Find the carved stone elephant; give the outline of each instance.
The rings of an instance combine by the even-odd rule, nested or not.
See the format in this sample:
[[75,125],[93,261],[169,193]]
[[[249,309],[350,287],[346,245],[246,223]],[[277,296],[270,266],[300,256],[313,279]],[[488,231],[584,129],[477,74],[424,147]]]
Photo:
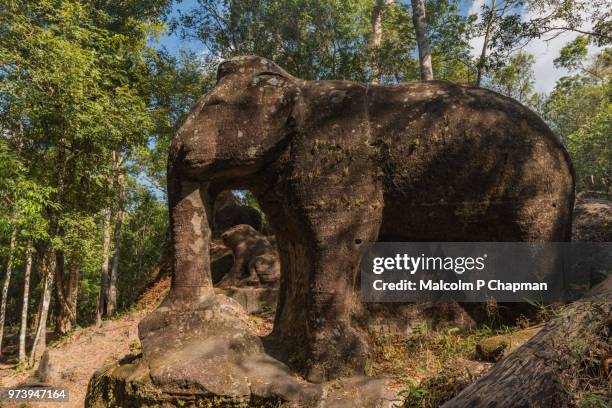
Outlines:
[[[365,241],[564,241],[570,238],[575,179],[569,157],[558,139],[538,116],[512,99],[484,89],[441,81],[417,82],[388,85],[370,85],[344,80],[307,81],[295,78],[270,61],[254,56],[232,58],[219,66],[217,87],[197,101],[171,144],[168,167],[168,192],[174,256],[172,289],[161,308],[177,310],[197,308],[213,296],[208,253],[212,204],[216,195],[227,189],[250,189],[258,199],[277,238],[281,262],[280,299],[270,340],[289,361],[298,355],[310,381],[316,381],[364,369],[369,348],[366,338],[351,322],[358,304],[359,247]],[[141,336],[149,329],[141,324]]]
[[256,230],[252,226],[244,224],[239,224],[225,231],[221,237],[225,246],[232,249],[234,260],[234,264],[228,273],[221,281],[218,286],[270,285],[277,283],[280,275],[280,267],[277,250],[267,237]]

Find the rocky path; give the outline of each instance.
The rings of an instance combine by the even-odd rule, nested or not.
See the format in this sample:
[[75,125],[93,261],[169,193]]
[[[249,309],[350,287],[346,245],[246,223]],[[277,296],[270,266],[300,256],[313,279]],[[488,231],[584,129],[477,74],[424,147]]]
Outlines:
[[[48,348],[50,360],[49,370],[50,376],[48,383],[55,386],[68,388],[70,395],[70,401],[66,404],[58,404],[63,408],[79,408],[83,406],[89,380],[95,371],[103,366],[118,360],[127,354],[140,352],[140,346],[137,327],[139,322],[151,309],[155,307],[165,294],[169,285],[169,280],[160,282],[140,300],[137,311],[126,314],[115,319],[104,321],[100,327],[91,326],[77,329],[72,335]],[[7,387],[28,385],[40,383],[33,370],[23,371],[16,371],[13,366],[0,366],[0,386]],[[24,405],[0,403],[0,407],[4,408],[23,407]],[[32,403],[25,406],[32,407],[47,407],[50,403]]]

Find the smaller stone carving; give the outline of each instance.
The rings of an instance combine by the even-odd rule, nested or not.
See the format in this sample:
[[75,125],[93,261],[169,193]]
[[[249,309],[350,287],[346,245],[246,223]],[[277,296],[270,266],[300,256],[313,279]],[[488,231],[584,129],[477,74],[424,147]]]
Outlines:
[[235,286],[250,286],[265,285],[270,286],[278,283],[280,276],[280,264],[277,250],[269,238],[259,232],[249,225],[244,224],[240,224],[229,229],[223,233],[221,237],[225,246],[232,250],[234,257],[234,263],[227,275],[223,278],[219,284],[220,287]]

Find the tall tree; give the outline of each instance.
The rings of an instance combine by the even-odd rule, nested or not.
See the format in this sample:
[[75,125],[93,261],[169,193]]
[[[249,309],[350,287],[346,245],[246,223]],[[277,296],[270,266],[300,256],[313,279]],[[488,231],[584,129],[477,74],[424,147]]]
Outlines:
[[123,173],[121,173],[117,176],[118,190],[118,195],[116,217],[113,239],[114,252],[113,253],[110,272],[107,296],[107,309],[106,311],[107,315],[111,315],[117,310],[117,286],[119,269],[120,249],[120,245],[121,233],[124,219],[125,209],[126,192],[125,177]]
[[433,72],[430,42],[427,32],[426,10],[423,0],[411,0],[413,21],[416,34],[416,39],[418,46],[420,71],[422,80],[433,80]]
[[[372,31],[370,45],[375,53],[381,46],[383,38],[383,16],[387,7],[393,4],[393,0],[376,0],[372,12]],[[371,63],[372,67],[371,82],[376,84],[379,80],[381,73],[377,59],[373,59]]]
[[16,243],[17,231],[13,230],[10,241],[9,254],[6,270],[4,282],[2,288],[1,298],[0,305],[0,355],[2,354],[1,350],[3,338],[5,321],[6,315],[6,308],[8,296],[8,291],[12,275],[15,250]]
[[42,266],[41,269],[41,275],[42,287],[39,311],[39,315],[37,319],[37,324],[29,361],[30,366],[33,366],[35,362],[42,354],[46,348],[46,333],[47,321],[51,299],[53,285],[55,264],[55,257],[53,256],[53,252],[48,250]]
[[28,316],[29,298],[30,284],[33,256],[30,242],[28,245],[26,252],[26,264],[24,274],[24,279],[21,317],[19,337],[18,360],[22,364],[27,362],[26,351],[27,320]]

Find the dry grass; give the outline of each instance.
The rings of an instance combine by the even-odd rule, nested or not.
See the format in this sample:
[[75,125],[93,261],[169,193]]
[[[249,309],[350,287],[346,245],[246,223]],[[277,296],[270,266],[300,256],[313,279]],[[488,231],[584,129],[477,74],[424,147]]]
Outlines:
[[486,327],[476,331],[463,332],[456,328],[441,330],[432,330],[424,323],[409,335],[384,335],[370,334],[375,346],[372,355],[372,365],[369,374],[391,376],[395,379],[393,384],[399,392],[405,407],[423,408],[436,407],[455,396],[466,386],[485,373],[493,364],[476,360],[475,346],[482,339],[502,333],[511,333],[515,328],[505,327],[499,330],[492,330]]
[[589,308],[578,329],[579,334],[571,341],[557,343],[558,351],[564,358],[559,361],[561,372],[561,381],[565,390],[576,407],[609,408],[612,403],[612,368],[608,365],[612,356],[612,318],[609,307],[599,303],[586,304]]

